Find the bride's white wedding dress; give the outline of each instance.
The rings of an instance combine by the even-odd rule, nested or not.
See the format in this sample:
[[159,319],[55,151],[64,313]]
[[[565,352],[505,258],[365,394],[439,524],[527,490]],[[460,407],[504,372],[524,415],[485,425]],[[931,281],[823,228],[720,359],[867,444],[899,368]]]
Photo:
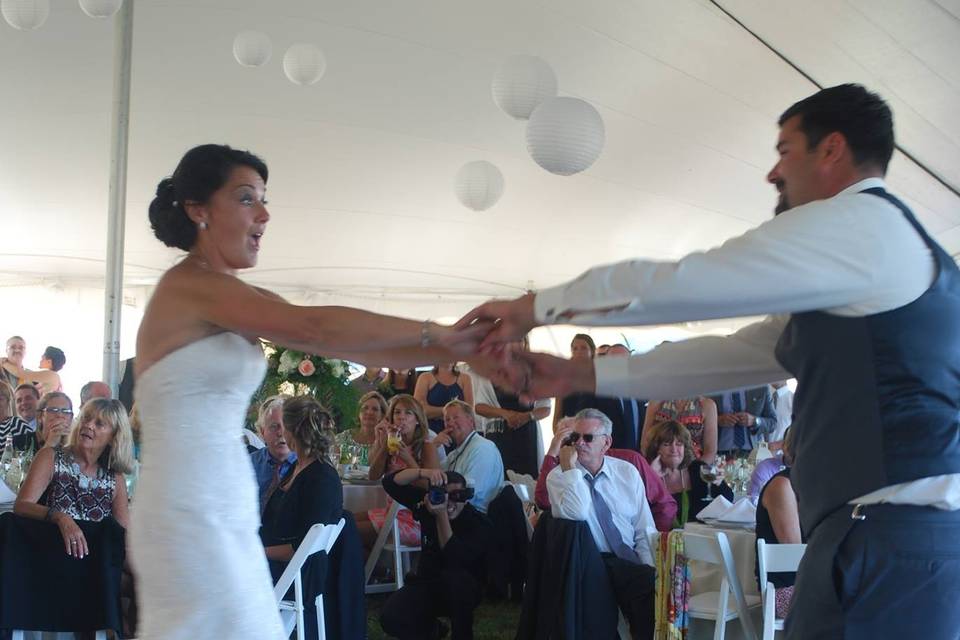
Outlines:
[[129,540],[140,605],[138,638],[156,640],[223,638],[238,639],[280,639],[284,637],[274,596],[267,561],[257,532],[260,523],[256,485],[250,459],[240,435],[250,399],[263,377],[266,365],[260,348],[234,333],[219,333],[184,346],[156,362],[136,381],[136,402],[142,425],[142,466],[133,505]]

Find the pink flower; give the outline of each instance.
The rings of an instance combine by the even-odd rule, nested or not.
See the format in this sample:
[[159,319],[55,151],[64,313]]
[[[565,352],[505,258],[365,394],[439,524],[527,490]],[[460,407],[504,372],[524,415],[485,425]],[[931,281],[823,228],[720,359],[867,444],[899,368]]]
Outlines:
[[298,370],[300,374],[306,377],[312,376],[316,371],[314,364],[308,359],[303,359],[298,366]]

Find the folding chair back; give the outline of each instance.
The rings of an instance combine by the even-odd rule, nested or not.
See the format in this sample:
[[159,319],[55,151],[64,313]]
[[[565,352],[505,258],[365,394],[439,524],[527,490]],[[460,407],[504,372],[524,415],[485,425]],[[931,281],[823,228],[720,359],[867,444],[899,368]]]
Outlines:
[[796,572],[806,548],[806,544],[768,544],[762,539],[757,539],[757,548],[758,565],[763,607],[763,629],[762,634],[763,640],[773,640],[776,631],[784,629],[784,620],[776,617],[775,596],[775,590],[772,582],[768,582],[768,573],[785,572]]
[[[275,585],[275,594],[287,634],[291,632],[295,626],[298,640],[304,640],[305,635],[303,614],[304,610],[303,599],[301,569],[309,557],[323,550],[329,555],[346,522],[342,517],[336,525],[315,524],[310,529]],[[322,594],[319,594],[316,601],[319,638],[325,639]],[[294,601],[282,600],[292,584],[294,588]]]
[[[691,599],[690,616],[716,620],[714,639],[720,640],[724,638],[726,621],[738,617],[747,640],[756,640],[756,635],[749,613],[749,607],[737,574],[732,552],[725,533],[718,531],[711,535],[704,535],[691,532],[684,532],[684,553],[691,560],[720,565],[724,571],[719,593],[715,592],[707,594],[695,594]],[[735,611],[728,611],[728,602],[731,592],[734,599]],[[711,600],[710,605],[701,609],[699,604]],[[712,601],[715,593],[717,597],[716,606]]]

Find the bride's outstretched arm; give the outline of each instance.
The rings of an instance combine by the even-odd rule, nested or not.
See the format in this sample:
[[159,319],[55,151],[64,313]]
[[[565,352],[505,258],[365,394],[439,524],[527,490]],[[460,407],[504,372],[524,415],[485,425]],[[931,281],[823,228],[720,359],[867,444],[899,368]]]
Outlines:
[[422,364],[459,360],[473,351],[490,327],[477,327],[475,331],[458,331],[436,324],[384,315],[342,306],[302,306],[290,304],[277,295],[250,285],[231,275],[207,272],[172,284],[183,289],[179,293],[189,299],[205,321],[235,332],[263,337],[284,346],[323,356],[344,358],[355,362],[399,368]]

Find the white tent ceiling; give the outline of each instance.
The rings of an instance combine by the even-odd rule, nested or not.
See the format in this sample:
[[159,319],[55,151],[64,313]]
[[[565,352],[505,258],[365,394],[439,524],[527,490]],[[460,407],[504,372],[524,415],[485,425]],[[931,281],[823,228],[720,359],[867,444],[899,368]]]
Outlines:
[[[253,149],[269,162],[271,214],[259,265],[247,277],[306,301],[336,301],[417,316],[427,303],[457,314],[477,300],[560,282],[590,265],[634,256],[667,259],[716,244],[768,218],[776,195],[763,178],[775,159],[776,118],[784,108],[817,88],[707,0],[550,0],[404,0],[136,0],[124,280],[130,285],[150,284],[178,255],[153,239],[145,212],[159,178],[169,174],[186,148],[208,141]],[[86,18],[74,0],[53,0],[50,18],[39,31],[19,32],[0,21],[0,209],[4,232],[0,271],[13,279],[52,278],[102,283],[105,255],[112,78],[112,22]],[[853,81],[863,83],[891,101],[901,146],[956,190],[960,181],[960,0],[721,0],[731,14],[824,86]],[[606,124],[607,142],[601,158],[585,173],[565,178],[546,173],[526,154],[523,125],[499,111],[490,97],[490,78],[503,59],[518,52],[540,56],[554,66],[562,94],[584,98],[597,107]],[[888,179],[950,252],[960,251],[960,198],[898,152]],[[463,162],[488,159],[501,168],[507,185],[501,202],[487,212],[469,212],[453,196],[453,177]],[[296,41],[317,43],[329,60],[325,78],[310,87],[295,86],[281,73],[282,52]],[[247,28],[263,31],[273,39],[274,55],[265,68],[243,68],[232,58],[233,37]]]

